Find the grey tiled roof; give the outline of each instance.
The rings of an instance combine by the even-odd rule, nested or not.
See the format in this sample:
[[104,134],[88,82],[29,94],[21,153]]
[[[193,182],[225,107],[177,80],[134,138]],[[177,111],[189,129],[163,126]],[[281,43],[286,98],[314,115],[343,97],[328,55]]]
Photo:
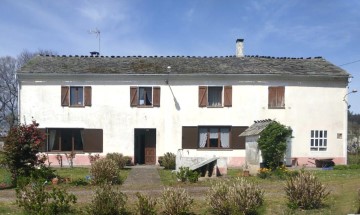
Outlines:
[[346,77],[350,75],[344,70],[336,66],[320,57],[303,59],[301,58],[283,58],[247,56],[243,57],[228,56],[224,57],[192,57],[176,56],[160,57],[152,56],[148,57],[134,56],[121,57],[117,56],[106,57],[74,56],[61,56],[38,56],[29,61],[18,73],[23,73],[78,74],[87,74],[91,73],[100,74],[167,74],[167,67],[171,65],[171,74],[260,74],[297,75],[320,76]]
[[269,119],[265,119],[267,120],[263,120],[255,121],[254,124],[253,124],[242,133],[238,136],[253,136],[258,135],[273,121]]

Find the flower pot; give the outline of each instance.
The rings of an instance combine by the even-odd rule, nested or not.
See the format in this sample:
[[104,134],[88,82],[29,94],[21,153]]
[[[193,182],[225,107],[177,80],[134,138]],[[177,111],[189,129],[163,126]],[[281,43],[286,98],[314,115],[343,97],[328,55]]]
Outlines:
[[243,176],[246,177],[250,176],[249,170],[244,170],[243,172]]
[[55,179],[54,177],[51,181],[53,185],[57,185],[59,180],[59,179],[55,177]]

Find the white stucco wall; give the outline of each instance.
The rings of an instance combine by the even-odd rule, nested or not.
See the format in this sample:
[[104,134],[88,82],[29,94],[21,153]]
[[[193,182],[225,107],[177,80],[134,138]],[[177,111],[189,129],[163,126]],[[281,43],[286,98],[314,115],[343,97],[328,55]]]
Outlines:
[[[134,128],[156,128],[156,153],[158,157],[167,152],[176,152],[181,149],[182,133],[182,126],[215,125],[250,126],[254,120],[273,119],[292,127],[293,135],[291,153],[292,157],[304,158],[304,164],[307,158],[318,157],[330,157],[346,160],[346,105],[343,98],[346,93],[346,83],[342,81],[333,81],[310,78],[286,78],[277,77],[270,79],[253,77],[233,76],[226,77],[222,76],[207,77],[205,81],[203,76],[194,77],[180,76],[171,76],[169,81],[171,88],[165,84],[166,76],[88,76],[74,76],[68,77],[46,77],[30,78],[26,76],[20,77],[20,121],[29,123],[34,117],[42,128],[103,128],[104,154],[110,152],[119,152],[129,156],[134,156]],[[198,108],[198,85],[220,86],[232,84],[232,108]],[[60,103],[61,85],[90,85],[92,89],[92,107],[76,108],[62,107]],[[161,104],[159,108],[138,108],[130,107],[130,89],[132,85],[139,86],[161,86]],[[189,150],[185,149],[181,151],[184,156],[214,156],[229,157],[229,165],[242,165],[246,150]],[[285,86],[285,109],[268,109],[268,86]],[[327,151],[315,152],[310,150],[310,130],[328,130],[328,144]],[[342,139],[337,139],[337,133],[342,133]],[[178,103],[176,107],[173,95]]]

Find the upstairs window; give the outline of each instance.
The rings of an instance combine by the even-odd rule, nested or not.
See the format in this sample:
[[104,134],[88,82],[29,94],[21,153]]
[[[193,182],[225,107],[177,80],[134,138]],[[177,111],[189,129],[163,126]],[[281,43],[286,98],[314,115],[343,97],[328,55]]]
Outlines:
[[130,106],[133,107],[160,107],[160,87],[156,86],[152,87],[131,86],[130,89]]
[[78,107],[91,106],[91,97],[92,91],[90,86],[62,86],[61,89],[61,105],[63,106]]
[[199,107],[231,107],[232,105],[232,86],[199,86]]
[[327,130],[311,130],[310,135],[310,147],[311,151],[326,151],[327,149]]
[[284,109],[285,107],[285,87],[283,86],[279,86],[277,87],[269,87],[268,90],[268,108],[271,109]]

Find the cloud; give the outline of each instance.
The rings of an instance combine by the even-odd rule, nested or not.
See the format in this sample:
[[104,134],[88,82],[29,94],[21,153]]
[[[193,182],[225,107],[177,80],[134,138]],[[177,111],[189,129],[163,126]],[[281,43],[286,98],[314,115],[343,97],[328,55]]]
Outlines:
[[95,1],[83,1],[77,9],[80,13],[82,16],[95,22],[99,22],[110,21],[120,22],[125,21],[128,17],[127,12],[127,8],[128,8],[124,1],[99,1],[101,2]]

